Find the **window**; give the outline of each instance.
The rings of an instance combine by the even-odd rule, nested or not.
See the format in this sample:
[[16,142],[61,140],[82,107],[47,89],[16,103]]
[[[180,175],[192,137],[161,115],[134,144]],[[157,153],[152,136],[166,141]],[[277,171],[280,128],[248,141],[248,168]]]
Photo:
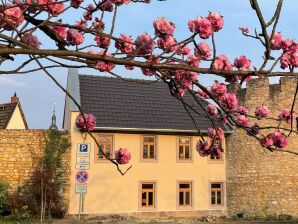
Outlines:
[[148,159],[155,160],[157,158],[156,149],[156,137],[154,136],[143,136],[143,143],[142,158],[144,159]]
[[223,183],[221,182],[215,182],[211,183],[211,205],[217,206],[222,205],[223,205]]
[[191,207],[192,205],[192,183],[190,182],[179,182],[178,185],[178,206],[181,207]]
[[141,185],[141,208],[155,208],[155,183],[153,182],[142,182]]
[[[110,135],[99,136],[99,144],[101,145],[102,149],[103,150],[107,157],[111,158],[113,154],[113,137],[114,136]],[[101,160],[105,159],[103,154],[98,148],[97,153],[97,160]]]
[[191,138],[189,137],[179,137],[178,140],[178,159],[181,160],[191,160]]

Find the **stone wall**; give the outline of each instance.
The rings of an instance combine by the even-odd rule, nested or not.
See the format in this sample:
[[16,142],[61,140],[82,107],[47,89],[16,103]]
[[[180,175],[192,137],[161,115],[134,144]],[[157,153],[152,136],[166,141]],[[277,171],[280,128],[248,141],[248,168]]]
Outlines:
[[[0,130],[0,180],[6,181],[11,184],[12,188],[15,189],[18,187],[22,187],[29,184],[33,173],[35,169],[39,169],[38,164],[38,160],[42,155],[45,143],[45,138],[46,130]],[[70,158],[70,150],[68,150],[63,159],[64,166],[67,172],[66,180],[69,184]],[[70,137],[66,132],[64,136],[70,138]]]
[[[243,130],[236,129],[234,133],[227,137],[227,194],[229,215],[234,216],[239,212],[243,212],[247,216],[277,216],[281,214],[287,214],[298,217],[298,156],[284,152],[271,152],[261,147],[257,141],[253,138],[248,136]],[[247,89],[240,91],[242,95],[243,104],[250,109],[250,113],[254,113],[256,106],[260,105],[264,105],[268,106],[271,112],[271,116],[277,117],[279,110],[285,108],[291,108],[297,81],[297,79],[291,78],[282,78],[279,84],[269,85],[269,81],[266,77],[262,79],[251,80],[247,86]],[[298,152],[298,134],[292,134],[289,140],[289,144],[285,149]],[[276,125],[276,121],[261,121],[262,126],[269,126]],[[295,107],[295,111],[298,112],[298,101]],[[294,127],[296,131],[296,121]],[[253,125],[255,121],[251,120]]]

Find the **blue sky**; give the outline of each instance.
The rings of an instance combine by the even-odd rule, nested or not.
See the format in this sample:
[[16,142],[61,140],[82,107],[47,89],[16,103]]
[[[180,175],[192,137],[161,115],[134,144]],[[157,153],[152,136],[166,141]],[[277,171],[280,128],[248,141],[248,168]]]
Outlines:
[[[209,11],[216,11],[221,13],[225,19],[225,24],[223,30],[216,35],[217,47],[218,54],[227,54],[232,61],[236,57],[243,54],[247,55],[255,66],[260,64],[263,50],[258,42],[242,36],[238,28],[241,26],[247,26],[252,32],[255,27],[259,28],[255,14],[250,8],[249,0],[169,0],[161,2],[152,0],[152,4],[132,4],[128,6],[120,7],[115,30],[115,36],[123,33],[130,34],[135,38],[139,33],[146,32],[153,34],[152,21],[158,17],[163,16],[174,22],[176,25],[175,37],[179,40],[188,37],[189,33],[187,26],[188,19],[193,19],[198,16],[203,16],[207,15]],[[0,75],[0,103],[4,103],[9,101],[12,94],[16,91],[20,99],[30,128],[39,129],[48,128],[50,124],[52,111],[56,102],[56,111],[59,129],[62,125],[64,102],[65,95],[41,71],[33,73],[21,75]],[[298,31],[298,21],[296,15],[298,7],[297,0],[288,0],[284,2],[284,6],[277,31],[282,31],[283,36],[297,40]],[[275,9],[277,0],[267,0],[260,3],[267,21]],[[52,73],[64,86],[66,85],[67,69],[52,69]],[[116,72],[124,76],[144,79],[145,77],[137,71],[130,72],[117,67]],[[72,13],[63,20],[72,23],[80,18],[78,13]],[[200,75],[200,81],[209,85],[214,78],[206,75]],[[81,69],[79,72],[83,74],[102,75],[100,72],[89,69]],[[45,39],[41,39],[44,48],[49,46]],[[1,69],[8,69],[14,67],[14,63],[10,65]],[[271,81],[276,83],[276,79]]]

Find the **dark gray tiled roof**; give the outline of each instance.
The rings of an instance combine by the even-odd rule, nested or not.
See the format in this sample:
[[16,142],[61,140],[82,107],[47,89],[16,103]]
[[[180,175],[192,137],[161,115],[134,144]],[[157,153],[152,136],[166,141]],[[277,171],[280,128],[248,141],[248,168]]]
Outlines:
[[[189,130],[195,132],[196,128],[188,114],[185,110],[181,102],[171,95],[167,84],[161,81],[155,82],[145,81],[146,85],[134,82],[128,82],[117,78],[83,75],[79,75],[81,106],[85,112],[94,114],[96,117],[96,126],[101,128],[105,127],[109,128],[144,129],[178,130],[176,131]],[[193,113],[197,125],[202,131],[206,131],[211,125],[210,121],[206,118],[197,115]],[[192,98],[190,93],[183,98],[190,104],[198,105]],[[202,103],[206,105],[208,103],[202,100]],[[199,109],[202,114],[204,114],[203,110]],[[225,128],[226,131],[230,131],[230,129]]]
[[9,103],[5,104],[0,104],[0,129],[5,129],[7,126],[15,109],[17,105],[17,103]]

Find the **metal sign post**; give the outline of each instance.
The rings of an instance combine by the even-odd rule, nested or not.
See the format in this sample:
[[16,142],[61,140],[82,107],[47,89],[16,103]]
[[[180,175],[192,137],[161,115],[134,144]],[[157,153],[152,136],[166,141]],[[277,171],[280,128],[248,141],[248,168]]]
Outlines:
[[89,178],[89,175],[87,171],[83,170],[79,171],[78,171],[75,176],[75,179],[77,183],[75,185],[75,193],[78,194],[79,194],[79,204],[78,219],[79,224],[80,222],[81,214],[82,210],[83,198],[84,196],[87,192],[87,183],[86,183]]

